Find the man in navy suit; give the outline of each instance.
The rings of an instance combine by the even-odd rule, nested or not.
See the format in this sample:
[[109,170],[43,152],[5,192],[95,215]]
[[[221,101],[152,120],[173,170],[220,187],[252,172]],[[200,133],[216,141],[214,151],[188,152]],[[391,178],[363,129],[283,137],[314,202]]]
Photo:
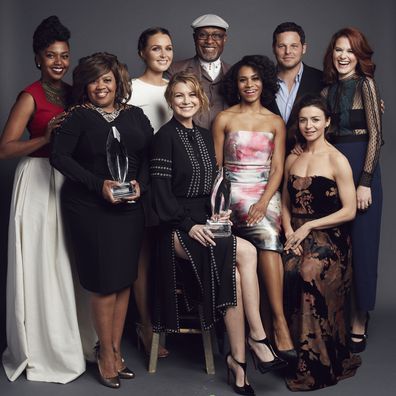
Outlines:
[[285,122],[287,130],[287,153],[293,147],[294,143],[291,130],[297,116],[294,112],[295,105],[300,97],[307,93],[314,94],[319,94],[323,87],[323,76],[322,71],[311,67],[301,62],[306,50],[305,34],[302,27],[293,22],[284,22],[276,27],[273,33],[273,50],[277,63],[278,80],[280,88],[276,96],[276,101],[270,106],[270,110],[282,117]]

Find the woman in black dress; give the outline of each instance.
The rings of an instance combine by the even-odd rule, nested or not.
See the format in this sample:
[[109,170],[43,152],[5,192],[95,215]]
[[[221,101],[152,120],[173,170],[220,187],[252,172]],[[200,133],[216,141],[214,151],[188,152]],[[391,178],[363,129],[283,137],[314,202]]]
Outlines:
[[333,131],[331,135],[331,141],[347,158],[352,168],[357,197],[357,214],[352,226],[353,266],[354,270],[354,303],[352,307],[350,348],[355,353],[363,352],[366,345],[368,318],[368,312],[374,309],[376,297],[377,275],[382,206],[382,190],[379,160],[382,137],[380,98],[374,77],[375,65],[372,60],[373,52],[363,34],[357,29],[348,27],[340,30],[333,35],[324,58],[324,79],[328,85],[323,92],[331,111]]
[[295,370],[287,379],[288,388],[294,391],[313,390],[336,384],[338,380],[353,376],[360,363],[360,356],[350,354],[347,343],[347,324],[345,318],[345,313],[352,281],[351,244],[348,224],[344,224],[354,218],[356,211],[356,195],[353,183],[352,172],[347,159],[325,139],[325,130],[331,121],[324,100],[317,96],[308,95],[302,98],[297,107],[299,130],[297,134],[298,141],[304,148],[300,155],[290,154],[287,158],[285,166],[284,186],[282,196],[282,221],[286,237],[284,260],[285,270],[285,301],[289,318],[289,326],[295,344],[298,349],[298,362]]
[[[101,383],[117,389],[120,385],[119,378],[133,378],[135,374],[126,367],[121,355],[120,345],[131,286],[136,277],[138,259],[144,227],[144,214],[138,197],[146,190],[148,179],[148,149],[152,135],[152,129],[147,118],[139,108],[125,104],[131,94],[129,77],[126,67],[120,63],[113,54],[97,53],[81,59],[73,74],[73,87],[75,102],[80,103],[70,110],[61,126],[55,133],[51,157],[51,164],[65,175],[66,179],[61,196],[66,225],[74,253],[81,285],[91,292],[92,313],[99,340],[97,359]],[[111,178],[106,157],[106,145],[109,133],[114,133],[113,126],[117,129],[128,154],[128,168],[126,178],[134,187],[136,192],[124,199],[114,197],[111,189],[119,184]]]
[[233,236],[214,239],[210,231],[205,228],[206,221],[210,216],[210,195],[216,170],[216,164],[213,141],[210,132],[194,124],[192,120],[196,113],[207,106],[207,99],[196,77],[188,73],[182,72],[174,75],[168,85],[165,96],[174,113],[174,117],[158,131],[154,138],[153,151],[150,166],[153,194],[156,209],[161,221],[161,229],[159,241],[159,267],[156,272],[158,282],[155,314],[153,318],[155,331],[178,331],[179,321],[176,294],[176,257],[186,260],[180,263],[180,272],[187,295],[187,303],[198,299],[202,301],[204,326],[210,329],[223,314],[231,346],[231,350],[226,359],[227,369],[235,375],[234,390],[239,394],[251,394],[255,393],[246,378],[244,316],[245,312],[250,328],[249,338],[254,359],[259,361],[258,367],[262,373],[284,366],[284,362],[275,356],[265,335],[259,312],[259,292],[256,270],[257,260],[255,248],[249,242]]

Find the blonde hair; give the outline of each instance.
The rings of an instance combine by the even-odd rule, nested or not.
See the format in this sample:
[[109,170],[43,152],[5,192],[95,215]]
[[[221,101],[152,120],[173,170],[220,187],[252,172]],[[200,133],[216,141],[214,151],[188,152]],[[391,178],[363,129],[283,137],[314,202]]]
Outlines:
[[174,91],[174,87],[179,83],[187,84],[192,86],[199,100],[200,104],[200,108],[199,113],[208,111],[209,107],[209,101],[206,94],[203,89],[201,84],[195,75],[191,73],[185,71],[181,71],[173,75],[169,82],[164,95],[167,102],[170,107],[171,105],[172,99]]

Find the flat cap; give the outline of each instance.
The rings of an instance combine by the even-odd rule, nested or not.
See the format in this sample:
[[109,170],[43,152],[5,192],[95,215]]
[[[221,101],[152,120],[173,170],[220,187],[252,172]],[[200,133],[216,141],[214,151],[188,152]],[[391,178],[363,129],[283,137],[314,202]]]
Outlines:
[[229,27],[228,23],[225,20],[218,16],[214,14],[206,14],[201,16],[200,16],[193,21],[191,25],[191,26],[194,30],[198,28],[211,26],[216,27],[223,28],[221,29],[227,30]]

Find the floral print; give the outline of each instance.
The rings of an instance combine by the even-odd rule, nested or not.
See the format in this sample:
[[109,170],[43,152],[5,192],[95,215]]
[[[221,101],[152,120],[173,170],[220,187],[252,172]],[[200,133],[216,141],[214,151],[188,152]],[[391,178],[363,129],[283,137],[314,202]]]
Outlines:
[[[297,391],[318,389],[335,384],[341,379],[353,376],[361,362],[360,357],[349,352],[346,342],[347,330],[345,311],[352,281],[351,246],[347,223],[339,226],[321,230],[313,230],[303,242],[303,254],[299,257],[290,252],[284,254],[285,276],[285,301],[290,330],[298,351],[298,362],[295,372],[285,380],[290,390]],[[295,230],[311,219],[325,216],[338,210],[341,206],[336,183],[335,181],[322,176],[302,177],[291,175],[288,181],[288,189],[292,205],[292,225]]]

